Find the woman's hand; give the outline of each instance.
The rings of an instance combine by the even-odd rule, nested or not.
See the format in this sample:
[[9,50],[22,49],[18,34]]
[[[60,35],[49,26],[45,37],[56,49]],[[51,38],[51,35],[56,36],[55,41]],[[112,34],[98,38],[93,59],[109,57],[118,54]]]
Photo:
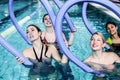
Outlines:
[[77,30],[75,25],[74,28],[73,32],[76,32]]
[[16,59],[21,65],[25,60],[25,59],[21,57],[16,57]]

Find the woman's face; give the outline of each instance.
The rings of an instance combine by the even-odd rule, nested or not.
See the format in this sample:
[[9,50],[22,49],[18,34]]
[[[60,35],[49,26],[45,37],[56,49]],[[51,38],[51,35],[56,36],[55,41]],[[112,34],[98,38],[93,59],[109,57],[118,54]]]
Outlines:
[[108,24],[107,27],[107,32],[112,35],[116,34],[117,32],[117,27],[116,26],[112,24]]
[[40,39],[40,34],[42,33],[38,32],[39,31],[35,28],[37,27],[31,26],[30,25],[27,29],[27,35],[30,41],[32,41],[32,42],[38,39],[39,37]]
[[50,18],[47,14],[44,18],[44,22],[43,20],[45,26],[47,27],[51,27],[52,25],[52,23]]
[[104,46],[103,40],[101,36],[96,34],[94,34],[91,39],[90,44],[90,45],[93,51],[94,50],[95,51],[102,50],[102,49]]

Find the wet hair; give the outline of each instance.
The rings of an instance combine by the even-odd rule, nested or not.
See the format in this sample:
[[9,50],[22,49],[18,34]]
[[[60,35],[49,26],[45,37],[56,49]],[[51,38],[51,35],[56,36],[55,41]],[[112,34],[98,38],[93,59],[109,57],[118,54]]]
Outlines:
[[44,15],[42,19],[42,22],[44,22],[44,20],[45,16],[49,15],[47,13],[45,14]]
[[27,26],[27,28],[31,26],[33,26],[38,30],[36,31],[41,32],[41,29],[37,26],[33,24],[31,24]]
[[107,26],[110,24],[114,25],[116,28],[117,26],[115,22],[107,22],[105,26],[107,32]]
[[97,35],[101,36],[101,37],[103,41],[103,43],[105,43],[105,39],[103,35],[101,35],[103,34],[99,32],[95,32],[91,37],[91,39],[92,41],[92,37],[95,35]]

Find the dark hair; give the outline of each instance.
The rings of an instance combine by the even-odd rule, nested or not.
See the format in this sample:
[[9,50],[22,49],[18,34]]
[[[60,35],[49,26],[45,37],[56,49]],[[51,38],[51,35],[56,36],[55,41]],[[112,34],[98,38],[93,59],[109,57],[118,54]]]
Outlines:
[[44,17],[48,15],[47,13],[45,14],[44,15],[42,19],[42,22],[44,22]]
[[41,29],[37,26],[33,24],[31,24],[27,26],[27,28],[31,26],[33,26],[38,30],[36,31],[41,32]]
[[107,28],[108,24],[112,24],[116,27],[117,26],[115,22],[107,22],[105,26],[107,31]]

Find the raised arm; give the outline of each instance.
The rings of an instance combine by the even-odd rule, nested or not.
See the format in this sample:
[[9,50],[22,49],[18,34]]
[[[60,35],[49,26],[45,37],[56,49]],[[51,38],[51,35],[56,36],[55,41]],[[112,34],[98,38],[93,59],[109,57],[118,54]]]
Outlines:
[[70,33],[70,37],[68,42],[68,46],[72,45],[74,37],[74,33],[76,32],[76,27],[74,27],[74,31]]

